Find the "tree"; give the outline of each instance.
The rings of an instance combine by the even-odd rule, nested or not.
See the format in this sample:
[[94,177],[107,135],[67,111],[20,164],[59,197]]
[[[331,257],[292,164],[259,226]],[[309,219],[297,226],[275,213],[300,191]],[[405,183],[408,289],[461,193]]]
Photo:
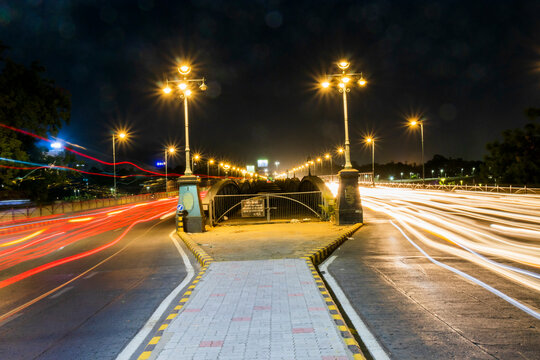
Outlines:
[[540,184],[540,124],[532,122],[525,125],[524,129],[511,129],[503,131],[503,138],[502,142],[497,141],[487,144],[487,149],[489,154],[485,156],[485,165],[482,170],[484,177],[494,180],[498,183],[526,185],[533,185]]
[[[29,67],[15,62],[4,55],[7,47],[0,43],[0,123],[6,125],[29,131],[41,136],[56,135],[63,124],[69,122],[71,107],[71,101],[70,94],[56,86],[54,81],[44,77],[45,68],[34,61]],[[39,160],[40,155],[36,147],[37,139],[0,127],[0,157],[18,160]],[[9,188],[17,171],[2,169],[0,173],[0,180]]]

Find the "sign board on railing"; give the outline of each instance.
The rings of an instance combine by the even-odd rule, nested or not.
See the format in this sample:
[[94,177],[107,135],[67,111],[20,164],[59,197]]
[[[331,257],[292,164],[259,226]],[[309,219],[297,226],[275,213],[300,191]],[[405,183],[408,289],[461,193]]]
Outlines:
[[252,198],[248,199],[241,200],[241,217],[264,217],[265,215],[264,198]]

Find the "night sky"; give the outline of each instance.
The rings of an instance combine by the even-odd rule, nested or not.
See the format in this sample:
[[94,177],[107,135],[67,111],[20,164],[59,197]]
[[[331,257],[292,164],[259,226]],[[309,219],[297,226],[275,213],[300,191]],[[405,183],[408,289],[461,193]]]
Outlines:
[[193,60],[194,75],[208,78],[208,92],[197,95],[190,109],[192,150],[246,164],[262,157],[281,162],[281,168],[290,167],[342,144],[344,136],[341,95],[336,91],[323,97],[315,87],[322,74],[337,72],[335,62],[342,58],[350,59],[354,71],[362,72],[369,82],[366,88],[352,90],[348,97],[352,158],[361,164],[370,162],[370,153],[361,142],[365,133],[373,133],[377,139],[376,162],[401,161],[420,162],[420,133],[410,133],[404,125],[406,115],[421,112],[425,117],[426,160],[436,154],[473,160],[482,158],[486,143],[498,139],[503,129],[520,127],[528,121],[523,112],[527,107],[540,105],[540,2],[536,1],[237,1],[202,0],[182,1],[137,0],[109,1],[16,0],[0,2],[0,41],[11,48],[7,55],[26,64],[38,59],[47,69],[47,75],[72,94],[72,117],[70,125],[62,129],[60,137],[88,148],[90,153],[111,160],[111,129],[123,124],[133,131],[130,145],[120,150],[117,159],[150,164],[159,158],[166,143],[185,144],[181,102],[165,98],[159,93],[160,81],[175,78],[175,66],[183,59]]

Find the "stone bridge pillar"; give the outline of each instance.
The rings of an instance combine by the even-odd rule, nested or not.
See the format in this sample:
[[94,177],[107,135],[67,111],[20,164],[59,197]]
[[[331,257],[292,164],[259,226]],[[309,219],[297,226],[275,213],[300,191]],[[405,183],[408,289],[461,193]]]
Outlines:
[[359,172],[355,169],[344,169],[339,172],[339,187],[336,204],[335,219],[335,223],[338,225],[343,225],[359,223],[363,222],[363,214],[358,183]]
[[184,221],[185,227],[183,231],[193,233],[205,232],[205,220],[200,197],[198,183],[199,181],[196,176],[182,176],[179,181],[179,197],[176,217],[178,220],[178,211],[188,211]]

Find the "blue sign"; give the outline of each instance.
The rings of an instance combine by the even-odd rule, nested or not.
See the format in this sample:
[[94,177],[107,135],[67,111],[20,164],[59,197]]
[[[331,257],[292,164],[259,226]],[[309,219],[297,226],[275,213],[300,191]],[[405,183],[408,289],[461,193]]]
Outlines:
[[156,167],[163,167],[165,166],[165,162],[161,161],[157,161],[156,163]]
[[184,205],[182,204],[178,204],[177,207],[177,211],[180,212],[184,210]]

